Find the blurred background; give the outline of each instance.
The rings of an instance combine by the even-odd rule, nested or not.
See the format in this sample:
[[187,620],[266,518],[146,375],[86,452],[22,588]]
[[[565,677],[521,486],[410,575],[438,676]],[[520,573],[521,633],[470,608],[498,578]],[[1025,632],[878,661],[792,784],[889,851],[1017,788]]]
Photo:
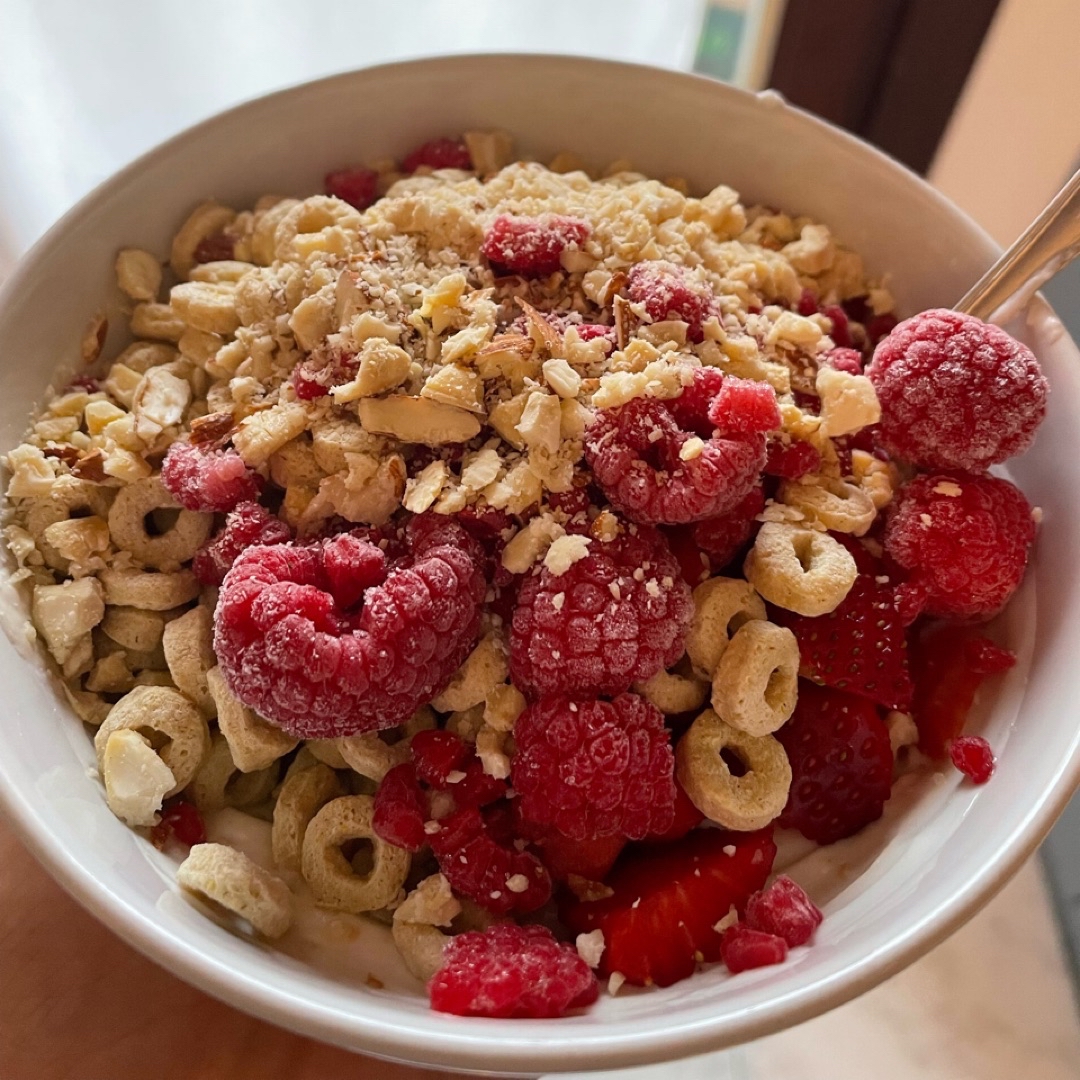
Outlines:
[[[384,61],[441,53],[504,51],[556,52],[640,62],[697,72],[756,91],[770,88],[880,147],[923,175],[1007,246],[1080,163],[1080,0],[324,0],[308,7],[269,0],[186,0],[180,5],[147,0],[0,0],[0,278],[53,221],[98,182],[153,145],[225,107],[297,82]],[[619,1076],[812,1080],[1073,1080],[1080,1075],[1080,1035],[1071,976],[1080,947],[1080,803],[1067,814],[1040,855],[983,913],[949,941],[889,983],[825,1017],[721,1057]],[[344,1055],[269,1028],[202,997],[133,954],[62,896],[0,825],[0,1076],[5,1080],[110,1080],[368,1077],[390,1080],[422,1074]],[[1045,292],[1080,339],[1080,263],[1051,281]],[[187,1024],[217,1041],[194,1058],[183,1033]],[[101,1025],[85,1018],[128,1002],[136,1014]],[[28,973],[64,966],[60,982]]]

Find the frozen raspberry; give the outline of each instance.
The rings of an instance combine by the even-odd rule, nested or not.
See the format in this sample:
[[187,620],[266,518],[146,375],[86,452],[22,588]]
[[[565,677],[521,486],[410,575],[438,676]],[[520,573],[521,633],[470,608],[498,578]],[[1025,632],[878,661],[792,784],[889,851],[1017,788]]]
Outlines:
[[327,173],[324,180],[324,188],[326,195],[338,198],[361,210],[372,204],[377,196],[378,174],[373,170],[363,167],[348,168]]
[[585,221],[554,214],[545,214],[537,218],[517,217],[503,214],[496,218],[485,235],[481,252],[497,270],[529,277],[544,277],[560,269],[563,250],[580,248],[589,235],[590,229]]
[[241,553],[249,547],[285,543],[293,538],[288,525],[256,502],[242,502],[227,514],[225,523],[218,533],[197,552],[191,566],[199,581],[206,585],[220,586],[230,568]]
[[783,938],[789,946],[794,947],[807,943],[823,920],[823,914],[799,885],[787,876],[781,875],[767,888],[752,895],[746,903],[746,925],[752,929],[763,931]]
[[853,343],[849,328],[848,316],[840,305],[827,305],[820,310],[823,315],[830,319],[832,324],[829,334],[837,348],[849,349]]
[[803,287],[797,306],[797,312],[805,318],[818,313],[820,309],[815,295],[812,290]]
[[194,251],[194,262],[201,264],[211,262],[233,260],[235,252],[235,238],[223,230],[212,234],[199,242]]
[[215,618],[215,652],[230,687],[239,699],[270,721],[300,738],[329,738],[385,728],[403,722],[444,687],[475,643],[485,584],[475,560],[467,551],[447,545],[430,545],[409,530],[407,555],[393,563],[383,583],[365,591],[359,612],[343,605],[342,600],[354,600],[352,588],[343,597],[336,595],[326,567],[327,547],[333,552],[336,538],[302,547],[282,544],[248,549],[234,563],[221,588]]
[[443,954],[443,965],[428,985],[432,1009],[457,1015],[508,1018],[543,1018],[564,1016],[569,1010],[591,1004],[598,996],[598,983],[592,971],[572,947],[557,942],[547,928],[538,925],[522,926],[499,923],[482,932],[469,931],[451,938]]
[[716,426],[709,414],[710,407],[727,380],[720,370],[710,367],[703,367],[693,371],[693,380],[683,388],[678,396],[665,401],[668,410],[678,426],[687,432],[706,439],[712,435]]
[[953,740],[949,747],[950,758],[955,767],[977,785],[985,784],[992,776],[995,766],[995,759],[989,743],[983,738],[978,736],[962,736]]
[[292,382],[297,398],[301,400],[312,400],[328,395],[332,387],[341,385],[350,381],[355,377],[359,363],[356,353],[340,347],[320,346],[293,369]]
[[548,901],[552,890],[551,879],[545,867],[532,853],[505,846],[496,840],[478,809],[467,806],[438,821],[438,829],[426,836],[442,872],[455,892],[467,897],[497,915],[536,910]]
[[878,346],[865,372],[874,384],[881,406],[880,439],[886,450],[927,469],[962,469],[978,473],[1028,448],[1045,414],[1048,386],[1032,351],[999,328],[963,314],[943,309],[924,312],[899,324]]
[[899,321],[893,313],[888,313],[873,317],[866,323],[865,327],[869,346],[873,349],[898,326]]
[[797,439],[787,441],[780,437],[769,438],[766,449],[766,460],[762,471],[767,475],[792,480],[819,470],[821,463],[821,454],[811,443]]
[[700,551],[704,552],[713,571],[718,572],[728,565],[742,550],[756,530],[756,517],[764,510],[765,496],[761,487],[757,486],[733,509],[723,516],[696,523],[692,528],[693,539]]
[[406,155],[402,161],[402,172],[413,174],[420,167],[425,166],[433,170],[446,169],[472,170],[472,161],[468,150],[463,140],[446,137],[438,137],[424,143]]
[[90,393],[98,393],[101,389],[101,384],[98,379],[88,374],[80,374],[73,377],[65,388],[64,393],[80,390]]
[[246,464],[239,454],[232,450],[205,449],[188,443],[175,442],[170,447],[161,466],[161,482],[179,504],[189,510],[211,512],[225,512],[231,510],[239,503],[255,499],[260,491],[260,478]]
[[388,843],[412,852],[418,851],[427,841],[424,825],[429,816],[426,798],[419,784],[414,766],[408,762],[394,767],[386,773],[374,795],[372,827],[378,837]]
[[569,838],[587,840],[618,834],[634,840],[669,829],[673,823],[675,798],[674,759],[663,716],[654,706],[634,694],[622,694],[611,701],[559,695],[542,698],[522,712],[514,727],[516,751],[512,761],[512,781],[520,800],[521,816],[534,823],[553,826]]
[[680,426],[671,405],[656,398],[637,397],[621,406],[599,410],[585,433],[585,453],[593,474],[611,503],[635,521],[658,524],[681,524],[723,515],[737,506],[756,485],[765,461],[764,436],[710,434],[699,451],[683,459],[680,453],[695,433]]
[[752,969],[781,963],[786,959],[788,944],[782,937],[737,923],[725,930],[722,936],[720,948],[721,956],[729,971],[733,974]]
[[567,837],[556,829],[545,829],[529,824],[525,829],[532,835],[532,842],[545,866],[555,881],[566,882],[572,876],[595,882],[603,881],[626,846],[627,840],[620,836],[606,836],[591,840],[578,840]]
[[822,359],[823,365],[854,375],[859,375],[863,373],[863,358],[861,353],[856,349],[845,347],[838,347],[827,352]]
[[718,428],[730,434],[742,434],[765,433],[780,428],[782,422],[775,392],[768,383],[733,377],[726,377],[722,382],[708,409],[709,420]]
[[880,816],[891,791],[893,756],[888,731],[874,706],[868,700],[800,680],[797,707],[791,719],[775,734],[787,753],[793,775],[788,802],[778,822],[784,827],[795,828],[820,845],[846,838]]
[[911,583],[926,590],[925,613],[937,617],[959,619],[987,619],[1001,610],[1021,583],[1036,529],[1029,503],[1015,486],[1001,478],[955,474],[919,475],[901,489],[886,518],[884,541],[886,554],[909,573]]
[[558,575],[541,565],[522,583],[512,621],[510,641],[510,667],[515,685],[535,694],[566,692],[617,694],[676,662],[681,654],[692,611],[691,593],[664,538],[656,530],[638,527],[607,542],[591,541],[589,554]]
[[159,823],[151,831],[151,841],[159,850],[164,848],[170,839],[174,839],[184,846],[191,847],[205,842],[207,837],[205,824],[201,814],[194,804],[183,800],[178,800],[168,805],[163,809]]
[[703,340],[703,324],[712,312],[714,297],[708,286],[698,282],[682,267],[667,261],[657,260],[638,263],[628,272],[627,295],[632,304],[640,304],[652,323],[673,319],[688,323],[687,337],[695,343]]
[[704,822],[704,816],[690,798],[676,776],[675,781],[675,796],[672,823],[667,829],[651,833],[644,839],[649,843],[672,843],[682,839]]
[[472,748],[454,733],[443,730],[430,730],[417,733],[412,739],[411,750],[417,775],[434,789],[453,794],[456,807],[480,807],[496,801],[506,795],[507,789],[505,782],[487,774]]

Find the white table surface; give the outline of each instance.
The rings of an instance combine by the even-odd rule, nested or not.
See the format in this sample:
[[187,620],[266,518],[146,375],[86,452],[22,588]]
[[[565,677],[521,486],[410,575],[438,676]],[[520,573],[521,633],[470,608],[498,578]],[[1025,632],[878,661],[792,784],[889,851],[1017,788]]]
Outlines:
[[[186,126],[238,101],[308,79],[382,61],[446,52],[527,51],[595,55],[686,69],[691,65],[704,0],[325,0],[303,12],[299,3],[202,0],[167,5],[156,0],[0,0],[0,275],[70,205],[122,164]],[[723,1080],[1013,1080],[1073,1080],[1080,1075],[1080,1036],[1069,982],[1037,864],[1031,863],[989,908],[946,944],[889,983],[820,1019],[739,1050],[722,1061],[716,1058],[619,1076]]]

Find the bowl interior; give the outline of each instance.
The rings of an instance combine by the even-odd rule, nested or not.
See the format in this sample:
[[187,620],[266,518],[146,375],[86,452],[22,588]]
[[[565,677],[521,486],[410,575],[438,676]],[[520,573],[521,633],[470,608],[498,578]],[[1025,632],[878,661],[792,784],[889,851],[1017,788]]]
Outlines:
[[[1049,415],[1036,446],[1011,472],[1046,515],[1033,572],[1001,630],[1022,661],[976,719],[1001,756],[995,780],[977,791],[944,774],[898,795],[885,819],[845,851],[813,855],[799,871],[828,887],[827,918],[812,949],[797,950],[785,965],[728,979],[713,970],[664,991],[606,997],[586,1015],[546,1023],[464,1020],[434,1014],[388,955],[383,934],[372,927],[370,960],[325,975],[295,957],[232,935],[175,893],[171,863],[113,818],[103,802],[87,735],[53,691],[24,635],[25,613],[9,590],[3,597],[0,672],[9,700],[0,717],[0,798],[25,840],[66,887],[121,935],[180,975],[229,1001],[290,1027],[369,1053],[436,1066],[520,1073],[626,1065],[702,1052],[801,1021],[885,979],[949,932],[998,889],[1048,829],[1077,782],[1077,729],[1066,718],[1080,688],[1071,646],[1080,629],[1074,553],[1080,546],[1080,512],[1068,494],[1080,481],[1077,424],[1080,402],[1080,356],[1048,308],[1038,302],[1022,332],[1042,359],[1054,386]],[[902,312],[952,304],[991,261],[995,250],[986,236],[923,182],[870,148],[788,107],[773,94],[751,96],[710,81],[646,68],[567,58],[490,56],[419,61],[363,71],[286,91],[217,117],[166,144],[107,182],[59,223],[20,266],[0,298],[1,446],[15,445],[57,368],[75,363],[82,329],[91,313],[115,305],[111,265],[117,248],[133,244],[165,255],[171,235],[192,204],[209,196],[243,207],[264,193],[312,194],[329,168],[402,152],[432,134],[501,126],[517,134],[521,151],[541,159],[570,148],[598,166],[625,156],[650,176],[684,176],[697,194],[726,182],[745,197],[823,220],[877,272],[888,272]],[[364,984],[370,972],[387,984],[381,991]]]

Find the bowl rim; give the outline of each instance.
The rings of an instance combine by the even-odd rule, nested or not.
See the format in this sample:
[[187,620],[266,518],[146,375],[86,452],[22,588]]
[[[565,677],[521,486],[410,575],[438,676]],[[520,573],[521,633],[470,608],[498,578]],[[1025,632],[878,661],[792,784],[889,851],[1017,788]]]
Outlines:
[[[429,1025],[391,1016],[389,1006],[370,1007],[374,1015],[361,1017],[291,993],[288,987],[263,983],[170,932],[165,925],[146,916],[77,861],[14,784],[0,783],[0,808],[27,849],[77,902],[142,954],[217,999],[292,1030],[379,1057],[438,1068],[519,1070],[522,1075],[553,1069],[617,1068],[686,1057],[744,1042],[805,1021],[847,1001],[894,974],[936,946],[996,895],[1040,844],[1080,783],[1080,755],[1074,750],[1055,767],[1052,784],[1036,798],[993,857],[944,902],[873,951],[810,986],[782,994],[750,1012],[711,1020],[679,1022],[676,1014],[664,1029],[600,1031],[561,1029],[558,1043],[546,1024],[534,1029],[535,1040],[522,1036],[515,1022],[432,1017]],[[475,78],[477,63],[508,62],[519,65],[588,64],[663,81],[709,85],[712,94],[783,107],[799,123],[815,128],[825,143],[879,159],[877,163],[916,182],[923,196],[959,218],[984,241],[989,253],[999,248],[983,229],[919,175],[878,149],[789,103],[773,90],[752,93],[702,75],[638,63],[563,54],[482,52],[432,55],[367,66],[301,82],[244,100],[181,130],[145,152],[99,183],[56,221],[17,262],[0,290],[0,312],[10,306],[65,236],[69,226],[107,200],[113,191],[148,165],[216,125],[227,124],[278,99],[316,92],[330,85],[416,68],[467,67]],[[9,779],[0,755],[0,778]],[[1036,301],[1047,314],[1051,311],[1041,298]]]

